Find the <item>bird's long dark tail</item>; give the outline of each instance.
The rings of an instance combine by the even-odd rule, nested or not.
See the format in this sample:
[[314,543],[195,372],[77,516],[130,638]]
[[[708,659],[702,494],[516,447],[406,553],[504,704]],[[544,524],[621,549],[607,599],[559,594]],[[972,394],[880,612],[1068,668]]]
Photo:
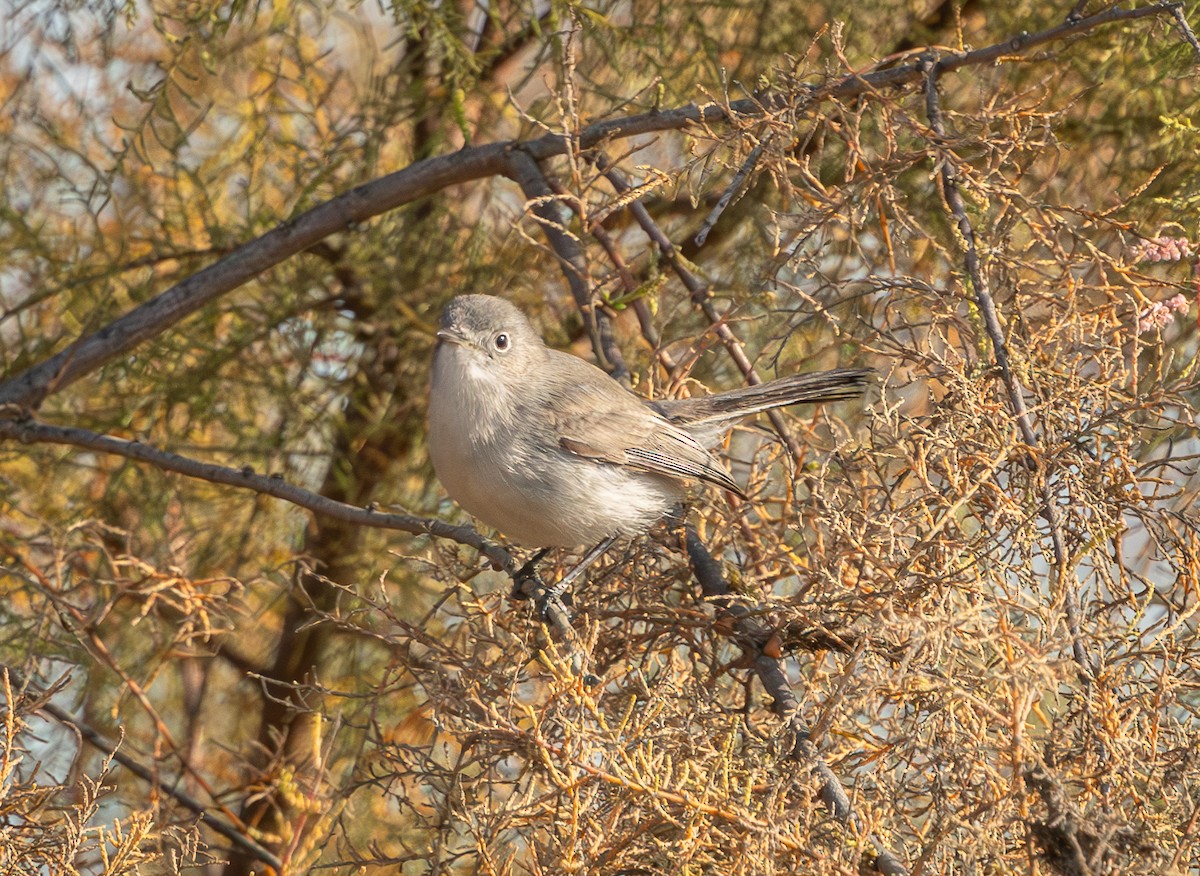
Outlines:
[[661,400],[653,404],[667,419],[680,425],[719,424],[774,408],[795,404],[826,402],[849,399],[862,395],[870,377],[874,372],[869,369],[840,369],[793,375],[700,398],[681,400]]

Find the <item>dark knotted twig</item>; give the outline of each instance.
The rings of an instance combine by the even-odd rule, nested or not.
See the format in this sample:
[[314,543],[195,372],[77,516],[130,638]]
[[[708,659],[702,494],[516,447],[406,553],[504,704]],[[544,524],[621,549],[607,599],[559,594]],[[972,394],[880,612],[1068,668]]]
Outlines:
[[[758,678],[773,699],[773,710],[784,722],[792,738],[791,758],[798,763],[808,765],[820,783],[820,797],[832,816],[859,829],[860,822],[840,781],[820,755],[799,713],[799,707],[786,676],[781,659],[770,655],[764,649],[770,637],[770,630],[750,608],[732,598],[729,586],[723,575],[719,564],[712,556],[694,528],[689,525],[685,529],[685,543],[693,570],[705,596],[717,606],[720,612],[732,620],[739,645],[746,653]],[[904,864],[875,837],[868,838],[876,849],[875,870],[888,876],[899,876],[909,873]]]

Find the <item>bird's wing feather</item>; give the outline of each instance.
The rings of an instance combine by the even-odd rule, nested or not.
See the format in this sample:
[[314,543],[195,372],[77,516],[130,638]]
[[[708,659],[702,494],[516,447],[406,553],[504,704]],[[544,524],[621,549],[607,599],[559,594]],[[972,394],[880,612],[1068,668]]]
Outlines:
[[[571,411],[569,415],[557,414],[551,425],[563,450],[578,456],[681,479],[705,481],[744,496],[741,488],[711,454],[687,431],[672,424],[637,397],[624,389],[603,372],[574,357],[554,358],[551,362],[568,370],[573,379],[563,384],[557,404],[548,407],[554,411]],[[587,367],[578,369],[573,362]]]

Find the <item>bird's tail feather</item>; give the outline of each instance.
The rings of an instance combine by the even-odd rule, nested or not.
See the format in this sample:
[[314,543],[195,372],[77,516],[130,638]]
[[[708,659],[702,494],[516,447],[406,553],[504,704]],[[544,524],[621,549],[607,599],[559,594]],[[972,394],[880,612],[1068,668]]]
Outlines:
[[715,425],[775,408],[794,404],[827,402],[850,399],[862,395],[869,378],[874,373],[869,369],[840,369],[793,375],[700,398],[656,401],[653,405],[663,416],[679,425]]

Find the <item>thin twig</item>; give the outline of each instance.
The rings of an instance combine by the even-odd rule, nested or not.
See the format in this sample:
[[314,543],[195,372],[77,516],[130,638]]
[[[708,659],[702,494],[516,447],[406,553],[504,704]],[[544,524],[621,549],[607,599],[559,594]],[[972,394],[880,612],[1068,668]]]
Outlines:
[[[938,162],[944,198],[958,230],[964,251],[964,263],[974,291],[976,303],[982,317],[1018,428],[1027,447],[1033,450],[1041,447],[1024,396],[1024,389],[1011,366],[1004,332],[986,275],[981,267],[974,230],[961,194],[952,152],[947,148],[940,151]],[[1065,609],[1074,658],[1086,680],[1094,679],[1096,670],[1084,646],[1081,628],[1081,611],[1078,581],[1068,573],[1068,559],[1062,531],[1061,515],[1048,472],[1042,470],[1041,487],[1042,513],[1048,525],[1059,588],[1065,592]],[[942,64],[929,56],[922,61],[926,72],[926,110],[931,128],[938,138],[945,140],[946,132],[937,89]]]
[[709,233],[732,202],[743,193],[747,181],[756,166],[771,139],[769,135],[763,137],[752,149],[728,185],[716,204],[707,216],[693,239],[697,247],[703,246]]

